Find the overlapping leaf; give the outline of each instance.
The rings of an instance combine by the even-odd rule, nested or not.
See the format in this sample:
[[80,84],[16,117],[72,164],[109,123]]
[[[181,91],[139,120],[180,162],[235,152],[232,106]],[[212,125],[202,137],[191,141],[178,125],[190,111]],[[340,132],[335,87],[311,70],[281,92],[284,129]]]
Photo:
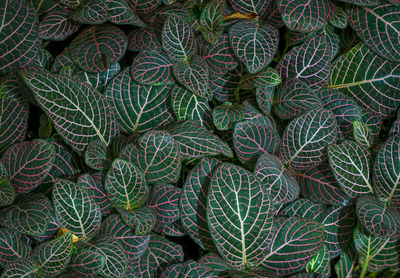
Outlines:
[[108,148],[108,146],[104,144],[105,143],[99,140],[95,140],[91,142],[90,142],[85,151],[84,157],[85,159],[86,164],[93,169],[98,170],[105,170],[109,168],[111,164],[112,160],[112,156],[111,152]]
[[83,276],[88,275],[94,276],[99,274],[105,265],[105,258],[103,254],[99,252],[96,252],[92,250],[79,250],[72,258],[70,264],[69,262],[69,267],[79,274]]
[[171,265],[162,273],[160,277],[162,278],[175,277],[190,277],[209,278],[213,277],[211,272],[209,272],[205,266],[192,260],[188,260],[183,263]]
[[337,6],[336,5],[336,10],[334,15],[329,21],[330,24],[335,27],[340,29],[344,29],[347,27],[348,23],[348,18],[346,13],[341,7]]
[[219,130],[227,130],[233,128],[234,124],[242,120],[244,116],[244,107],[241,105],[233,105],[229,103],[225,103],[223,104],[218,106],[213,109],[213,114],[212,112],[214,126]]
[[349,3],[360,6],[376,6],[380,4],[381,4],[381,0],[340,0],[338,1]]
[[294,201],[286,205],[286,206],[279,210],[279,216],[288,217],[292,216],[307,219],[319,219],[327,209],[327,205],[325,205],[314,202],[307,198],[299,198]]
[[202,10],[200,17],[199,22],[202,28],[200,29],[205,40],[212,44],[216,43],[220,37],[223,31],[222,27],[220,26],[224,19],[225,4],[225,0],[213,0],[206,3]]
[[69,16],[71,10],[67,9],[63,9],[61,10],[57,10],[51,11],[45,15],[45,17],[41,20],[38,33],[39,37],[43,39],[58,40],[64,40],[71,35],[77,31],[78,31],[80,24],[70,19]]
[[132,78],[137,82],[141,84],[148,85],[165,85],[173,82],[172,73],[172,63],[169,59],[167,55],[161,52],[140,52],[134,59],[132,63],[131,70]]
[[2,274],[2,277],[7,278],[15,277],[15,278],[19,277],[30,278],[38,278],[37,272],[37,268],[36,264],[32,261],[31,260],[21,259],[16,262],[9,265],[7,267]]
[[108,6],[106,0],[88,0],[81,4],[78,0],[79,7],[74,10],[70,17],[74,20],[81,23],[86,24],[100,24],[106,22],[108,18],[108,14],[107,12]]
[[280,156],[284,162],[284,166],[289,166],[294,169],[299,170],[308,168],[314,165],[319,165],[326,157],[325,148],[328,144],[336,142],[336,130],[337,126],[332,112],[322,108],[320,109],[312,110],[292,120],[286,128],[284,133],[280,150]]
[[350,246],[352,247],[346,249],[340,256],[339,260],[335,265],[335,269],[336,273],[339,278],[350,278],[352,277],[352,273],[357,263],[357,254],[354,248],[355,247]]
[[154,227],[156,223],[156,216],[153,209],[148,207],[143,207],[132,211],[120,210],[121,218],[129,227],[133,229],[136,235],[147,235],[151,232]]
[[231,0],[229,1],[235,11],[242,13],[253,13],[261,17],[266,13],[267,8],[268,4],[272,1],[254,0],[249,1],[241,0]]
[[20,259],[30,259],[32,251],[30,245],[21,239],[19,234],[15,231],[5,228],[0,228],[0,265],[4,268],[15,262]]
[[254,87],[259,88],[271,87],[279,85],[281,82],[281,78],[278,73],[274,68],[270,67],[269,67],[265,69],[254,74],[248,74],[243,77],[241,81],[241,87],[244,88],[250,88]]
[[128,34],[128,44],[127,48],[132,51],[160,51],[162,48],[161,43],[157,37],[155,32],[154,29],[150,28],[139,28],[134,30]]
[[258,106],[263,113],[267,115],[271,113],[272,105],[273,100],[275,92],[275,87],[262,87],[260,88],[256,88],[256,99]]
[[115,134],[117,129],[113,114],[105,98],[100,95],[91,87],[84,84],[63,76],[39,70],[23,72],[22,76],[33,92],[37,101],[52,121],[56,130],[63,138],[68,143],[78,152],[82,152],[89,143],[95,139],[100,139],[104,144],[108,145]]
[[109,21],[116,24],[125,25],[129,25],[139,27],[145,27],[146,25],[141,19],[140,17],[133,12],[132,6],[131,2],[130,2],[126,0],[109,0],[107,1],[108,9],[108,17]]
[[355,140],[358,144],[368,148],[371,146],[372,142],[372,136],[369,128],[365,123],[358,121],[354,121],[353,124],[353,135]]
[[391,128],[389,132],[390,135],[393,135],[397,133],[400,133],[400,108],[397,113],[397,117],[395,121],[393,123]]
[[157,222],[165,224],[174,222],[178,219],[180,215],[179,208],[179,200],[181,192],[181,189],[175,186],[168,184],[156,184],[152,189],[150,195],[148,199],[148,206],[155,212]]
[[272,212],[270,199],[255,176],[250,172],[238,166],[232,164],[222,163],[215,171],[212,178],[208,194],[207,209],[207,218],[211,235],[219,252],[225,260],[236,269],[245,269],[246,267],[258,264],[263,258],[263,250],[267,248],[270,242],[272,234]]
[[15,196],[15,189],[13,185],[9,182],[9,177],[6,169],[2,163],[0,163],[0,207],[12,204],[14,200]]
[[307,263],[305,268],[308,273],[320,274],[325,276],[329,276],[330,274],[331,269],[330,264],[331,257],[330,257],[328,248],[325,243],[323,246],[315,256],[311,258],[309,262]]

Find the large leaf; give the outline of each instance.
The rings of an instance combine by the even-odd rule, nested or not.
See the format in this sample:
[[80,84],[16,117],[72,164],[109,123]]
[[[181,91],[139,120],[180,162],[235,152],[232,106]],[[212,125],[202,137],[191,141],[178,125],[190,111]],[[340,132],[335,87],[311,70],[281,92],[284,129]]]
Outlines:
[[364,108],[368,111],[378,114],[384,117],[392,116],[400,105],[400,64],[388,61],[378,56],[362,43],[357,45],[334,61],[331,76],[328,82],[330,88],[334,89],[338,89],[355,100]]
[[0,7],[0,13],[2,16],[2,23],[0,29],[0,75],[4,75],[12,72],[20,68],[29,64],[36,55],[40,47],[41,43],[37,35],[38,29],[38,16],[37,11],[23,0],[6,0],[1,2]]
[[70,19],[69,16],[71,10],[67,9],[63,9],[61,10],[57,10],[51,11],[45,15],[45,16],[41,21],[39,27],[39,32],[38,34],[40,38],[50,40],[64,40],[71,35],[79,30],[80,24]]
[[277,50],[278,42],[279,38],[277,29],[271,25],[265,24],[260,26],[253,21],[239,21],[229,29],[229,37],[231,46],[237,57],[243,62],[250,73],[255,73],[267,67],[271,61]]
[[162,44],[163,48],[167,53],[172,60],[177,61],[184,60],[188,61],[196,52],[196,42],[194,37],[194,33],[189,25],[180,15],[172,14],[166,21],[163,28],[162,33]]
[[16,193],[25,193],[31,191],[39,185],[47,175],[52,168],[55,157],[55,146],[41,139],[36,139],[34,140],[15,144],[6,150],[1,157],[1,161],[8,172],[10,183],[14,186]]
[[279,275],[287,275],[295,272],[306,264],[311,258],[317,254],[320,248],[322,248],[325,237],[323,227],[320,223],[312,220],[293,217],[289,217],[287,218],[280,218],[276,219],[277,230],[267,253],[264,257],[261,262],[262,267]]
[[333,113],[325,109],[315,109],[317,110],[312,110],[292,120],[286,128],[284,133],[280,150],[280,155],[286,166],[289,166],[294,169],[299,170],[308,168],[314,165],[320,164],[326,157],[325,148],[328,144],[336,142],[336,122],[334,118]]
[[400,135],[398,132],[397,134],[388,139],[384,145],[380,148],[375,161],[373,168],[373,184],[376,195],[383,201],[387,203],[392,203],[396,206],[400,206]]
[[147,198],[148,193],[148,189],[142,173],[134,164],[121,159],[117,159],[113,161],[107,174],[105,184],[105,189],[108,195],[109,200],[119,207],[123,208],[127,210],[132,210],[137,208],[144,204]]
[[150,195],[148,199],[148,207],[152,209],[156,215],[156,219],[157,223],[164,224],[172,223],[179,219],[180,215],[179,206],[179,202],[181,191],[181,189],[175,186],[168,184],[156,184],[152,189]]
[[34,249],[34,255],[38,263],[39,272],[45,276],[55,276],[63,271],[67,266],[71,258],[73,250],[72,234],[68,232],[57,238],[43,243],[38,246]]
[[366,7],[348,6],[347,13],[350,26],[355,30],[357,34],[370,49],[382,57],[391,61],[400,61],[400,23],[398,19],[400,15],[400,8],[389,4],[387,4],[374,7]]
[[76,236],[85,241],[90,240],[99,230],[101,222],[101,212],[99,207],[97,204],[84,188],[72,181],[57,179],[55,182],[53,189],[53,199],[54,207],[57,219],[60,225],[68,229]]
[[345,193],[351,197],[355,197],[367,194],[373,193],[370,179],[371,161],[371,153],[364,147],[359,145],[353,141],[345,141],[340,144],[331,144],[328,148],[329,163],[337,181]]
[[197,158],[202,157],[206,155],[210,156],[217,155],[221,154],[227,157],[233,157],[232,151],[227,143],[223,141],[217,136],[213,134],[197,122],[190,121],[186,121],[176,125],[169,130],[173,138],[178,144],[182,155],[188,157],[193,158]]
[[142,52],[137,55],[134,59],[132,63],[131,70],[132,78],[137,82],[141,84],[148,85],[165,85],[173,82],[172,73],[172,63],[169,59],[167,55],[161,52],[156,52]]
[[124,55],[127,47],[127,38],[123,31],[116,27],[111,25],[103,25],[101,26],[92,26],[85,29],[76,37],[74,39],[69,46],[69,50],[71,51],[71,56],[75,64],[84,71],[96,73],[97,72],[101,72],[106,70],[113,64],[117,63]]
[[30,246],[26,242],[22,240],[17,232],[10,229],[4,228],[0,228],[0,265],[4,268],[15,262],[19,259],[27,259],[31,257],[31,253],[32,251]]
[[282,15],[282,18],[286,25],[290,30],[302,32],[310,32],[315,31],[321,29],[334,14],[335,10],[335,7],[331,1],[331,0],[320,1],[316,0],[307,1],[303,0],[280,0],[279,3],[279,10]]
[[215,171],[212,178],[208,194],[207,213],[207,218],[211,235],[219,252],[226,261],[235,268],[240,270],[257,264],[262,260],[264,251],[268,246],[270,242],[272,234],[272,225],[273,221],[272,216],[271,201],[269,197],[266,193],[257,179],[251,172],[233,164],[223,163]]
[[105,96],[109,101],[115,114],[118,124],[123,131],[127,133],[132,133],[136,131],[146,131],[167,123],[172,120],[172,116],[165,102],[169,92],[169,86],[157,86],[141,85],[135,82],[130,76],[130,67],[126,68],[120,73],[110,82],[105,91]]
[[32,90],[37,101],[52,121],[56,130],[63,138],[68,143],[78,152],[82,152],[85,148],[92,140],[97,139],[101,140],[104,144],[108,145],[115,134],[117,130],[114,117],[105,98],[100,95],[95,89],[82,83],[79,83],[72,79],[63,76],[40,70],[22,72],[21,74],[25,81]]
[[210,234],[207,222],[207,198],[208,190],[213,173],[216,167],[219,163],[219,161],[213,158],[209,158],[205,157],[190,171],[183,185],[179,204],[180,206],[181,219],[183,226],[191,238],[202,248],[208,250],[216,250]]

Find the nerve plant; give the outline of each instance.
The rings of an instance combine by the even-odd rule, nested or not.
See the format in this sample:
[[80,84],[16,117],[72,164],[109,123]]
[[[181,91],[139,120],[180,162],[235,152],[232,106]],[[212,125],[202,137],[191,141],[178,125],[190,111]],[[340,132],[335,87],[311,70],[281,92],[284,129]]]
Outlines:
[[364,277],[370,273],[389,277],[400,270],[400,0],[186,0],[3,0],[0,4],[1,23],[0,30],[0,262],[3,277],[323,277]]

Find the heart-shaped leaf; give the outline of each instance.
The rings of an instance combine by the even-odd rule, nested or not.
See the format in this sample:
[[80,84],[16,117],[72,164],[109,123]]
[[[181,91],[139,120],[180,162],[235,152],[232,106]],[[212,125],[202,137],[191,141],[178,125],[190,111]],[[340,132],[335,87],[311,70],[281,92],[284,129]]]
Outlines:
[[240,21],[231,27],[229,31],[229,37],[232,48],[239,60],[243,62],[250,73],[255,73],[267,67],[271,61],[277,50],[278,42],[278,30],[274,27],[272,25],[266,24],[260,26],[252,21]]
[[172,73],[172,63],[169,59],[167,55],[161,52],[156,52],[142,52],[137,55],[134,59],[132,63],[131,70],[132,78],[137,82],[141,84],[148,85],[165,85],[173,82]]
[[321,29],[334,14],[335,10],[334,4],[329,0],[321,2],[317,0],[306,1],[300,0],[283,0],[279,2],[279,10],[282,15],[282,18],[286,25],[290,30],[304,32],[310,32],[315,31]]
[[328,146],[329,163],[336,179],[344,192],[351,197],[355,197],[374,192],[372,188],[370,179],[371,161],[371,153],[364,147],[360,146],[353,141],[345,141],[338,145],[334,144]]
[[130,68],[127,67],[115,77],[110,82],[105,90],[105,95],[109,102],[115,115],[116,119],[121,130],[127,133],[130,133],[149,130],[168,123],[173,119],[164,100],[168,97],[170,86],[157,86],[141,85],[132,80],[130,73]]
[[82,152],[89,143],[95,139],[99,139],[108,146],[117,129],[113,115],[105,98],[100,95],[95,89],[82,83],[79,83],[72,79],[59,75],[37,69],[38,70],[23,72],[21,74],[25,82],[32,90],[37,101],[52,121],[55,128],[67,143],[73,147],[75,151]]
[[179,209],[179,200],[181,192],[181,189],[175,186],[168,184],[156,184],[152,189],[150,195],[148,199],[148,206],[155,212],[157,222],[164,224],[171,223],[177,220],[180,216]]
[[21,239],[19,234],[15,231],[5,228],[0,228],[0,265],[4,268],[8,267],[11,264],[16,262],[17,260],[26,258],[27,259],[31,257],[31,253],[32,251],[30,245]]
[[99,252],[96,252],[92,250],[79,250],[78,253],[73,256],[70,263],[69,262],[69,267],[82,276],[86,276],[90,275],[95,276],[101,272],[105,265],[105,258],[103,254]]
[[244,117],[244,113],[245,111],[243,105],[233,105],[229,103],[225,103],[223,104],[215,107],[213,110],[212,114],[214,126],[219,130],[227,130],[233,128],[235,123],[241,121]]
[[273,219],[272,218],[271,201],[269,197],[266,193],[257,179],[251,172],[233,164],[223,163],[215,171],[212,178],[208,194],[207,211],[207,218],[211,235],[219,252],[225,260],[236,269],[244,269],[249,266],[257,265],[262,259],[264,255],[264,251],[268,246],[271,240]]
[[379,198],[387,203],[391,203],[397,206],[400,206],[400,138],[400,134],[398,133],[388,139],[384,145],[380,148],[375,160],[373,168],[373,184],[376,194]]
[[0,48],[2,53],[0,57],[0,75],[5,75],[25,66],[31,63],[36,54],[40,48],[41,42],[37,35],[38,29],[38,15],[36,10],[24,0],[4,0],[0,5],[0,14],[2,14],[2,25],[0,35]]
[[280,150],[280,156],[284,162],[284,165],[297,170],[306,169],[314,165],[319,165],[326,157],[325,148],[328,144],[336,142],[336,122],[333,113],[323,108],[321,109],[312,110],[293,119],[285,129]]
[[137,235],[147,235],[151,232],[154,227],[156,223],[156,216],[153,209],[148,207],[143,207],[133,211],[119,210],[122,219],[130,228],[134,229],[134,233]]
[[[392,116],[400,105],[400,86],[398,81],[400,74],[400,67],[399,63],[390,62],[378,56],[363,44],[357,44],[348,52],[341,56],[333,62],[331,76],[328,82],[329,88],[336,89],[355,99],[359,105],[369,111],[384,117],[388,117]],[[354,69],[351,72],[347,69]]]
[[400,13],[400,8],[389,4],[385,4],[377,7],[365,7],[351,6],[346,9],[350,25],[365,44],[373,51],[385,59],[396,62],[400,62],[400,24],[398,20]]
[[47,175],[52,167],[55,157],[55,146],[41,139],[36,139],[31,141],[27,141],[15,144],[6,150],[2,156],[1,161],[8,172],[10,182],[14,187],[16,193],[25,193],[31,191],[39,185]]
[[38,34],[40,38],[48,40],[64,40],[71,35],[79,30],[80,24],[74,21],[69,18],[71,11],[70,9],[63,9],[61,10],[57,10],[51,11],[44,16],[40,23],[39,28],[39,32]]
[[109,200],[119,207],[129,210],[135,209],[143,205],[147,199],[148,189],[142,173],[134,164],[120,159],[115,159],[112,163],[106,177],[105,187]]
[[208,250],[216,250],[210,234],[207,222],[207,198],[208,190],[213,173],[216,167],[219,163],[219,161],[213,158],[205,157],[190,171],[182,188],[182,190],[179,205],[180,205],[181,219],[183,226],[193,240],[202,248]]
[[190,26],[181,16],[174,14],[168,17],[168,18],[164,24],[162,32],[162,46],[163,48],[172,60],[177,61],[183,60],[187,61],[195,54],[196,50],[196,43],[195,39],[194,34]]
[[162,48],[161,43],[158,38],[153,28],[139,28],[132,31],[128,34],[128,49],[132,51],[160,51]]
[[127,46],[127,38],[123,31],[117,27],[110,25],[93,26],[93,25],[85,29],[70,43],[69,48],[72,58],[75,64],[84,71],[96,73],[97,72],[101,72],[107,70],[111,65],[116,63],[124,56]]
[[320,223],[312,220],[293,217],[286,218],[276,218],[277,231],[272,240],[269,250],[260,263],[262,267],[279,275],[288,275],[303,267],[312,257],[316,255],[322,246],[325,238],[323,227]]
[[38,246],[34,249],[34,256],[38,263],[38,267],[41,274],[47,276],[55,276],[61,273],[67,266],[71,258],[73,250],[72,234],[68,232],[57,238],[43,243]]
[[97,204],[84,188],[74,182],[61,179],[56,179],[53,189],[53,203],[57,219],[60,225],[68,229],[76,236],[86,241],[90,240],[99,230],[101,223],[101,212],[99,207]]

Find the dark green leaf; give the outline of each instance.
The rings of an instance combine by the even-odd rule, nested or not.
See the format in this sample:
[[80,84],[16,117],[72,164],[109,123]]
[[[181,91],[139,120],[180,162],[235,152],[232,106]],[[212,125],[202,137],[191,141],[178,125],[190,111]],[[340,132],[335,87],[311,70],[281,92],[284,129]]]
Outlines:
[[61,10],[57,10],[51,11],[44,16],[40,23],[39,28],[38,34],[40,38],[48,40],[62,41],[74,33],[79,30],[80,24],[75,22],[69,18],[71,11],[70,9],[63,9]]
[[21,239],[19,234],[15,231],[5,228],[0,228],[0,265],[4,268],[10,266],[10,264],[14,263],[19,259],[29,259],[31,256],[31,246]]
[[168,184],[156,184],[151,190],[150,195],[148,199],[148,207],[152,209],[156,215],[156,219],[157,223],[164,224],[172,223],[179,219],[180,215],[179,206],[179,201],[181,193],[181,189],[175,186]]
[[233,128],[235,123],[240,121],[243,119],[244,115],[244,109],[243,105],[233,105],[230,103],[224,103],[214,108],[212,114],[214,126],[219,130],[227,130]]

